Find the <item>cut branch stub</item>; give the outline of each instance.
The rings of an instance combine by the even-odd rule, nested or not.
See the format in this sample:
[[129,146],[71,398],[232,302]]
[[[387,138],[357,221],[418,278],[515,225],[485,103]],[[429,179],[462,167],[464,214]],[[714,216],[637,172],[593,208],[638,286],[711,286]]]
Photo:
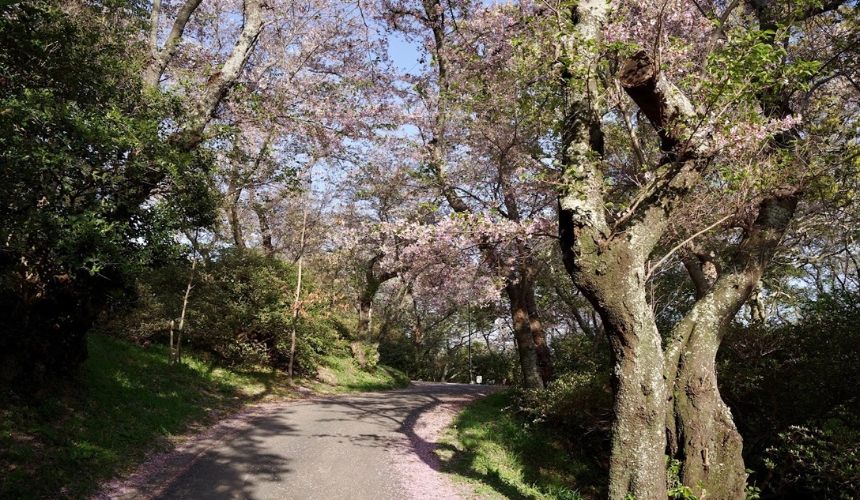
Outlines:
[[661,149],[666,152],[672,152],[684,139],[679,133],[688,120],[696,116],[693,106],[677,87],[663,78],[655,61],[644,51],[638,51],[625,61],[619,75],[620,82],[627,93],[654,126],[661,139]]

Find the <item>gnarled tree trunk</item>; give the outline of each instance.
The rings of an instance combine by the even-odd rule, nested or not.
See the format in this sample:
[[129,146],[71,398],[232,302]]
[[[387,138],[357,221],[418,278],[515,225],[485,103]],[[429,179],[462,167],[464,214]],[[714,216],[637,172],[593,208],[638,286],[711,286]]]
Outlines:
[[[722,339],[723,330],[753,293],[782,238],[797,206],[799,195],[795,188],[787,188],[762,201],[755,222],[746,230],[734,258],[713,284],[702,280],[702,274],[690,269],[700,299],[686,316],[673,330],[672,340],[667,348],[665,371],[672,395],[671,417],[668,422],[670,451],[681,463],[681,480],[699,496],[707,495],[713,498],[743,499],[746,475],[742,454],[742,440],[735,426],[730,410],[721,398],[717,384],[715,358]],[[687,262],[688,269],[695,264]]]
[[600,315],[610,346],[611,355],[614,416],[612,430],[609,499],[623,500],[631,496],[640,499],[666,499],[667,489],[664,456],[667,444],[665,427],[669,395],[663,375],[664,358],[660,336],[646,292],[647,273],[646,264],[653,249],[666,230],[670,218],[683,196],[699,182],[704,164],[700,159],[698,145],[681,135],[686,122],[695,119],[693,108],[676,87],[663,79],[656,64],[644,53],[637,53],[626,62],[621,72],[621,83],[659,133],[665,154],[664,161],[657,166],[654,180],[644,187],[625,213],[611,227],[606,218],[602,169],[603,141],[598,104],[597,78],[591,73],[598,67],[599,52],[583,40],[597,40],[609,7],[603,0],[584,0],[577,6],[574,33],[564,41],[569,55],[581,65],[575,69],[589,76],[582,80],[570,82],[562,141],[565,172],[559,200],[559,234],[565,266],[574,283]]

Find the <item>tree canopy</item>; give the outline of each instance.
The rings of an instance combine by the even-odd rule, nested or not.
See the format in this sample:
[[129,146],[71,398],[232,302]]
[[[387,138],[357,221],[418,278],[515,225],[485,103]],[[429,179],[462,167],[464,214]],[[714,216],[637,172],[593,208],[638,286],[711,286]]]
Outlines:
[[[837,467],[832,454],[858,436],[857,391],[836,391],[817,414],[795,391],[815,391],[806,382],[827,359],[855,360],[857,328],[833,317],[854,317],[860,281],[858,217],[860,82],[858,4],[850,0],[706,1],[547,0],[489,4],[459,0],[388,0],[348,3],[325,0],[159,0],[149,1],[0,2],[0,346],[3,382],[19,386],[75,371],[85,358],[85,335],[94,328],[121,330],[134,342],[166,341],[169,321],[189,316],[190,340],[227,363],[258,362],[311,374],[319,357],[349,350],[370,371],[378,356],[417,377],[473,382],[476,366],[486,379],[518,384],[522,414],[581,432],[589,421],[606,441],[589,447],[604,464],[609,498],[744,498],[749,491],[748,464],[768,473],[764,487],[832,492],[845,475],[819,481],[792,459],[806,443],[829,432],[814,456],[829,471]],[[819,375],[823,387],[857,373],[833,365]],[[769,396],[794,415],[785,419],[761,411]],[[394,45],[415,51],[416,61],[393,61]],[[814,324],[838,331],[831,341]]]

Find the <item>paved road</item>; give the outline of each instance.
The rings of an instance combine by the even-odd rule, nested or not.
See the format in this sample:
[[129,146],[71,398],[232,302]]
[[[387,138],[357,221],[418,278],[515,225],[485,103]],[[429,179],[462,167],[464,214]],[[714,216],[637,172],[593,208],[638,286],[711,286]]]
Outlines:
[[229,499],[362,500],[407,500],[409,495],[404,489],[404,483],[421,479],[404,478],[404,473],[395,466],[407,452],[429,463],[426,453],[414,453],[429,447],[415,427],[421,416],[441,406],[491,392],[492,388],[466,385],[419,383],[408,389],[378,393],[318,398],[287,404],[270,414],[255,419],[249,427],[220,442],[199,457],[175,480],[159,489],[158,499],[200,499],[223,500]]

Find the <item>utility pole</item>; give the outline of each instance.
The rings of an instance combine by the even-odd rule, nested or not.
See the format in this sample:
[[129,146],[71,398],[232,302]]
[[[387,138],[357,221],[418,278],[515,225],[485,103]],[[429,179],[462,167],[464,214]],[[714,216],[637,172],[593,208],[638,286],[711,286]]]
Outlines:
[[468,369],[469,373],[469,384],[473,384],[474,382],[472,364],[472,358],[471,339],[472,335],[471,326],[471,308],[468,308],[468,318],[467,322],[468,336],[468,357],[469,365]]

